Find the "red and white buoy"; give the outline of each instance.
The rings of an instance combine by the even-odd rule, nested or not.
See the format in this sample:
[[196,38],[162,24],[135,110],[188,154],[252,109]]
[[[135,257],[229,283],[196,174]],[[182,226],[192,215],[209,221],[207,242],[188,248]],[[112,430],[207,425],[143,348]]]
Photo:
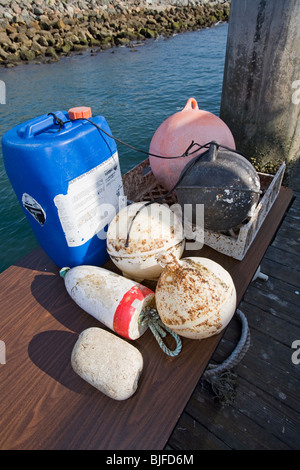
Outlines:
[[85,311],[120,336],[133,340],[138,338],[147,330],[147,324],[139,321],[141,312],[154,306],[154,292],[142,285],[136,282],[100,267],[83,265],[72,268],[62,268],[59,273],[64,279],[66,289],[73,300]]

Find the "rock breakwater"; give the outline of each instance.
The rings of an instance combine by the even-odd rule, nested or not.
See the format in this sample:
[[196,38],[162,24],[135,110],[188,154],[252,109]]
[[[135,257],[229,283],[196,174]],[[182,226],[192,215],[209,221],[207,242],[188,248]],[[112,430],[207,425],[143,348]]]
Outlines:
[[138,43],[147,39],[160,36],[169,37],[177,33],[213,26],[220,21],[228,21],[230,8],[230,1],[210,1],[204,0],[196,2],[186,1],[167,2],[161,1],[128,1],[124,2],[96,0],[50,0],[46,2],[41,0],[0,0],[0,65],[10,67],[31,61],[40,62],[50,62],[57,61],[60,57],[89,50],[94,54],[110,47],[125,45],[133,48]]

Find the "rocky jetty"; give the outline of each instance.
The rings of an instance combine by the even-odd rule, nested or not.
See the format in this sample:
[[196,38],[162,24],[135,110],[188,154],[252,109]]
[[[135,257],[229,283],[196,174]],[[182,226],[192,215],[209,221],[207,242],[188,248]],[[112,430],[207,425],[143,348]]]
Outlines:
[[177,33],[209,27],[220,21],[228,21],[231,2],[222,0],[218,1],[180,1],[168,2],[151,0],[137,1],[73,0],[0,0],[0,65],[10,67],[31,61],[40,62],[50,62],[57,61],[60,57],[89,50],[92,54],[111,47],[125,45],[131,47],[144,40],[160,36],[169,37]]

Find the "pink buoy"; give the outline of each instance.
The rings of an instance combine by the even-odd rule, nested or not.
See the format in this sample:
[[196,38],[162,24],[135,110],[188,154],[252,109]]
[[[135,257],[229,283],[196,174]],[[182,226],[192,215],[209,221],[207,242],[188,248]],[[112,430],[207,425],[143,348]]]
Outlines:
[[207,150],[206,148],[198,150],[198,152],[188,156],[170,159],[170,158],[184,154],[193,141],[198,144],[203,145],[215,140],[219,145],[224,145],[235,150],[235,142],[232,133],[226,124],[217,116],[207,111],[199,109],[197,102],[195,98],[189,98],[183,110],[172,115],[161,124],[156,131],[150,143],[149,154],[155,154],[165,158],[160,158],[150,155],[149,156],[150,165],[153,173],[157,180],[164,188],[168,190],[172,189],[177,182],[183,169],[190,160]]

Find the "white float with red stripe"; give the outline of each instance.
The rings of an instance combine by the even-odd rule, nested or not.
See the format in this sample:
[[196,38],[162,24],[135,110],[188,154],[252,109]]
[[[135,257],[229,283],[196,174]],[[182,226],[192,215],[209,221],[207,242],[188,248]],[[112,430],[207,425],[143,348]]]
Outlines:
[[147,325],[139,321],[141,312],[154,306],[154,292],[142,285],[134,281],[100,267],[84,265],[71,268],[62,268],[59,273],[64,279],[66,289],[70,296],[83,310],[95,318],[110,329],[121,336],[133,340],[138,338],[147,330]]

